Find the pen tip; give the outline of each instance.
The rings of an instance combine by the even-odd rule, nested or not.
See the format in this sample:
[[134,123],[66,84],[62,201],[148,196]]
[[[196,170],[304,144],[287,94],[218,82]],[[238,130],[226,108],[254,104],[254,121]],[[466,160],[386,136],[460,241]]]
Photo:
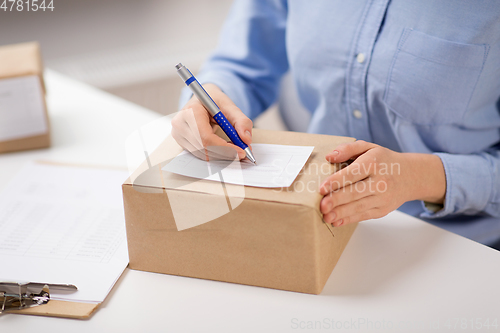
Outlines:
[[256,165],[256,160],[251,150],[250,150],[247,146],[244,150],[246,154],[247,159],[249,160]]

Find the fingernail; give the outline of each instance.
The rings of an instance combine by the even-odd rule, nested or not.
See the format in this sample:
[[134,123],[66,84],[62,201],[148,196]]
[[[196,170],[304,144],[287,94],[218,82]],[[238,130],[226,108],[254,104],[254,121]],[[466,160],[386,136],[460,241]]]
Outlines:
[[334,157],[334,158],[340,154],[338,150],[335,150],[329,154],[330,156]]
[[245,133],[250,139],[252,135],[250,131],[246,130],[248,131],[245,131]]
[[343,219],[338,220],[340,221],[336,221],[338,222],[338,226],[341,226],[343,223]]
[[332,223],[335,222],[336,214],[333,212],[331,215],[331,219]]

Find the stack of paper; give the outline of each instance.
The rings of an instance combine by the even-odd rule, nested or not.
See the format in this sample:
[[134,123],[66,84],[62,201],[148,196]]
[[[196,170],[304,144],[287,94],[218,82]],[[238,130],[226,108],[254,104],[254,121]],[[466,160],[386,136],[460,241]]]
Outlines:
[[121,184],[127,177],[127,172],[122,171],[40,164],[30,164],[23,169],[0,194],[0,281],[75,284],[79,291],[63,294],[55,290],[51,292],[51,299],[96,303],[101,303],[128,264],[128,256],[122,203]]

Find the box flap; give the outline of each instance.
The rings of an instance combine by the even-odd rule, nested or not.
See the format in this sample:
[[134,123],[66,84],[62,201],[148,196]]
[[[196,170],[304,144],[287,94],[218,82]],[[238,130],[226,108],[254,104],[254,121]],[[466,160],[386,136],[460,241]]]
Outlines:
[[[338,169],[339,165],[330,163],[325,160],[325,154],[331,152],[338,144],[355,141],[354,138],[294,132],[274,131],[254,129],[253,134],[253,143],[260,143],[305,146],[315,146],[314,150],[306,164],[292,185],[287,188],[261,188],[245,186],[243,192],[240,185],[225,184],[229,196],[241,196],[247,199],[286,203],[287,204],[304,205],[319,210],[319,203],[322,197],[318,192],[319,186],[327,177]],[[220,183],[214,181],[200,180],[195,181],[191,178],[173,174],[160,169],[183,150],[170,136],[149,156],[148,163],[143,164],[125,183],[125,185],[133,185],[136,190],[143,192],[161,193],[158,189],[172,189],[220,195]]]

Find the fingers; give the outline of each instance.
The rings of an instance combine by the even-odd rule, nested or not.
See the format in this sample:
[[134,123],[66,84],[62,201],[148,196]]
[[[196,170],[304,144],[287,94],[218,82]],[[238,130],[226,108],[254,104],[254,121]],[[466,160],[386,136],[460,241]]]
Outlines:
[[218,159],[234,159],[234,154],[228,153],[228,150],[222,150],[216,148],[218,147],[228,147],[237,154],[239,159],[245,158],[246,154],[242,149],[226,141],[214,133],[214,129],[211,127],[209,114],[205,109],[195,108],[181,110],[172,120],[172,135],[179,145],[190,152],[198,158],[206,160],[207,158]]
[[[231,143],[227,142],[216,134],[212,126],[213,120],[207,111],[194,96],[179,113],[172,119],[172,135],[179,145],[185,149],[191,152],[196,156],[203,159],[211,158],[216,159],[233,159],[234,154],[225,150],[218,150],[217,147],[231,147],[236,153],[239,159],[245,158],[246,154],[242,149]],[[203,86],[218,105],[221,110],[229,121],[235,128],[242,140],[249,146],[252,141],[252,131],[253,123],[218,87],[212,84]]]
[[327,195],[328,193],[336,191],[347,186],[349,186],[368,177],[374,167],[372,164],[367,164],[362,161],[361,162],[358,158],[355,162],[339,171],[327,177],[325,181],[321,184],[320,189],[320,194]]
[[356,155],[358,152],[362,151],[366,148],[369,148],[358,155],[356,159],[351,164],[337,172],[327,177],[320,187],[320,193],[324,195],[343,187],[348,186],[364,179],[377,172],[377,151],[380,150],[380,146],[362,141],[357,147],[344,147],[339,149],[343,151],[348,150],[350,154],[344,154],[343,158],[351,159],[352,154]]
[[324,214],[331,212],[334,208],[375,194],[375,192],[369,181],[362,181],[357,183],[347,186],[335,192],[331,192],[323,197],[320,203],[320,211]]
[[202,147],[201,149],[197,148],[184,138],[180,138],[178,142],[184,149],[188,151],[199,159],[207,161],[216,160],[228,160],[232,161],[240,159],[233,147],[221,146],[209,146],[205,148]]
[[252,142],[252,134],[253,122],[245,115],[236,106],[232,106],[234,107],[225,108],[223,112],[226,117],[233,126],[244,143],[245,142],[249,146]]
[[209,158],[205,151],[194,146],[187,140],[183,137],[176,138],[174,137],[179,145],[192,154],[198,158],[202,160],[208,161],[210,159]]
[[337,227],[348,224],[360,222],[384,216],[380,212],[380,208],[375,208],[368,211],[353,216],[345,217],[336,221],[332,222],[332,226]]
[[190,130],[186,135],[187,139],[198,149],[206,149],[212,158],[232,159],[233,154],[228,155],[223,149],[217,149],[218,146],[223,147],[231,147],[238,155],[239,159],[245,158],[246,154],[241,148],[229,143],[214,133],[214,130],[210,123],[206,121],[204,115],[206,110],[202,116],[196,116],[195,112],[187,112],[185,118]]
[[214,100],[224,114],[228,120],[233,126],[242,140],[249,146],[252,142],[252,134],[253,122],[234,104],[232,100],[219,89],[216,85],[212,84],[208,84],[203,86]]
[[323,216],[324,221],[327,223],[331,223],[335,227],[351,223],[359,222],[364,220],[381,217],[387,214],[381,207],[380,209],[381,204],[377,196],[370,196],[339,206]]
[[401,198],[404,191],[390,185],[394,183],[392,176],[386,176],[387,166],[386,161],[397,160],[394,152],[374,144],[362,141],[340,145],[331,153],[326,156],[327,160],[333,163],[340,163],[354,159],[350,165],[331,175],[320,185],[320,193],[324,196],[319,205],[325,222],[330,223],[334,226],[338,226],[363,220],[381,217],[401,205]]
[[372,143],[367,142],[362,140],[359,140],[352,143],[342,144],[338,146],[335,150],[325,156],[327,160],[332,163],[339,163],[347,161],[347,160],[355,158],[369,150],[369,149],[377,147],[377,145]]
[[326,223],[330,223],[335,224],[342,224],[343,220],[344,219],[354,215],[365,214],[367,211],[376,207],[374,198],[364,198],[359,200],[343,205],[336,207],[335,209],[324,215],[324,219]]

